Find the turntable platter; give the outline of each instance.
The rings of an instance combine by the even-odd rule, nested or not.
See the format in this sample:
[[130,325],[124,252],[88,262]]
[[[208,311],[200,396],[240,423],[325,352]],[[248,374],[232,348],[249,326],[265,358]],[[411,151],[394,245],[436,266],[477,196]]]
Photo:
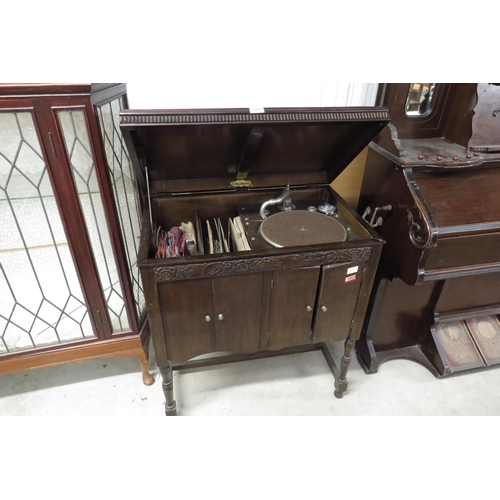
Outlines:
[[322,244],[339,242],[347,240],[347,232],[343,225],[335,219],[317,212],[311,212],[303,210],[292,210],[273,214],[262,222],[259,231],[262,237],[270,244],[275,247],[283,247]]

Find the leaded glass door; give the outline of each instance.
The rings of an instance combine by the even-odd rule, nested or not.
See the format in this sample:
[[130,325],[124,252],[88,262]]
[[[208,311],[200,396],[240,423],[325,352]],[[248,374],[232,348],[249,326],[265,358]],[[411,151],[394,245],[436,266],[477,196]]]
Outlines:
[[149,333],[142,285],[137,267],[137,249],[140,234],[139,203],[128,156],[118,124],[118,112],[127,106],[126,84],[0,84],[0,374],[98,357],[133,356],[140,360],[144,384],[149,385],[154,381],[148,370]]
[[32,111],[21,111],[0,112],[0,353],[4,353],[96,337],[68,243],[47,165],[39,139]]
[[[62,132],[66,152],[82,212],[84,217],[106,302],[108,318],[110,318],[113,334],[130,331],[132,316],[140,317],[145,307],[142,284],[137,263],[137,252],[140,235],[139,216],[140,212],[133,172],[120,130],[118,113],[124,108],[123,97],[102,104],[96,108],[106,160],[106,176],[102,171],[99,179],[94,153],[91,148],[90,131],[85,108],[64,110],[57,108],[57,119]],[[129,272],[128,277],[132,286],[131,301],[132,307],[127,308],[125,293],[129,290],[120,283],[119,267],[116,261],[117,256],[110,237],[109,219],[106,215],[101,185],[108,180],[114,205],[108,204],[108,209],[115,208],[119,226],[119,230],[125,251],[125,263]]]
[[97,107],[97,115],[100,127],[100,132],[103,140],[106,159],[115,202],[126,254],[126,260],[132,283],[135,309],[139,317],[145,313],[145,304],[144,293],[140,271],[137,264],[137,259],[141,230],[140,223],[142,210],[140,206],[137,183],[130,159],[119,125],[119,112],[125,109],[125,98],[121,97],[104,103]]
[[112,246],[99,184],[97,176],[96,167],[87,129],[84,108],[74,110],[58,110],[57,115],[62,134],[75,188],[84,218],[98,272],[106,303],[107,313],[110,319],[113,332],[121,332],[130,330],[130,326],[122,289]]
[[126,96],[101,101],[94,109],[88,99],[73,99],[70,106],[67,99],[55,98],[29,101],[30,105],[7,111],[0,111],[0,353],[95,339],[104,339],[137,333],[145,305],[141,280],[137,265],[137,250],[140,232],[139,221],[140,208],[129,159],[118,124],[118,112],[125,107]]

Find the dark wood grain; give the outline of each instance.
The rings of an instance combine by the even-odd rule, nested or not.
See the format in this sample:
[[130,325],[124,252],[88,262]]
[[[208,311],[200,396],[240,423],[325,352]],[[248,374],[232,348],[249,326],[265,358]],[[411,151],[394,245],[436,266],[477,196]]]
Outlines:
[[[139,261],[151,313],[152,329],[163,379],[167,415],[176,412],[172,389],[171,363],[176,368],[196,367],[267,356],[271,352],[299,352],[313,345],[314,317],[325,303],[330,311],[318,324],[318,337],[322,340],[347,340],[340,371],[336,369],[330,354],[324,354],[335,378],[343,377],[335,387],[338,398],[347,388],[346,376],[353,344],[359,335],[383,241],[377,233],[328,185],[388,121],[384,109],[269,109],[262,115],[250,115],[247,110],[147,110],[121,113],[122,126],[140,184],[145,187],[145,165],[149,172],[152,221],[149,220],[149,201],[144,194],[145,207]],[[347,237],[345,241],[323,244],[305,244],[282,248],[274,247],[260,235],[260,207],[265,201],[276,198],[289,183],[297,211],[328,202],[337,208],[334,218],[344,226]],[[188,221],[220,219],[225,229],[229,218],[242,216],[251,250],[156,259],[154,239],[151,235],[159,225],[164,231]],[[318,286],[321,267],[344,264],[337,277],[330,270],[319,300]],[[360,267],[355,279],[345,282],[346,264]],[[225,355],[197,357],[205,353],[229,353]]]
[[315,315],[314,335],[313,342],[328,341],[341,341],[351,336],[352,322],[359,297],[359,292],[364,276],[365,265],[360,263],[348,263],[339,265],[323,266]]
[[159,334],[165,332],[166,344],[169,360],[175,363],[186,360],[201,354],[213,352],[215,348],[215,320],[214,316],[212,279],[183,282],[176,282],[168,285],[162,284],[158,285],[159,297],[159,306],[161,310],[163,329]]
[[359,207],[360,214],[368,207],[392,205],[391,211],[377,230],[386,241],[361,338],[357,345],[358,355],[366,372],[374,373],[383,361],[390,359],[411,359],[424,365],[438,376],[447,376],[463,370],[477,370],[481,363],[456,365],[460,355],[451,363],[452,351],[447,354],[443,344],[447,339],[437,325],[443,322],[466,320],[500,312],[498,289],[500,274],[500,157],[495,136],[497,124],[493,116],[500,93],[495,85],[471,84],[436,84],[435,97],[431,114],[424,116],[406,116],[405,107],[409,84],[387,84],[380,87],[378,104],[390,107],[391,123],[375,140],[368,154]]
[[419,187],[431,210],[435,220],[440,229],[440,234],[447,234],[447,230],[452,232],[454,228],[456,233],[465,234],[470,231],[483,232],[487,230],[500,230],[500,177],[497,168],[472,169],[444,175],[417,173],[416,177]]
[[264,277],[263,273],[256,273],[251,275],[222,277],[213,280],[215,337],[215,351],[227,351],[239,353],[249,353],[258,351],[260,347],[260,335],[262,300]]
[[312,325],[320,267],[281,271],[275,271],[272,275],[273,282],[272,286],[269,323],[269,336],[268,349],[281,349],[288,346],[307,344],[311,342]]

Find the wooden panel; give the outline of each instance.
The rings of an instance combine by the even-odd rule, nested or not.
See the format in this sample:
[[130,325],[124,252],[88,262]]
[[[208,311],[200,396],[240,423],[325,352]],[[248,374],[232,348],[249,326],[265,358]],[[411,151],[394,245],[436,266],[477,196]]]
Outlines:
[[121,128],[130,147],[144,151],[144,158],[131,157],[137,171],[141,171],[141,162],[148,166],[150,181],[181,181],[185,189],[190,186],[189,191],[204,189],[204,179],[220,179],[210,189],[226,189],[229,180],[244,177],[250,180],[255,176],[324,174],[328,183],[332,182],[389,121],[389,117],[385,109],[376,107],[343,108],[266,108],[265,113],[252,114],[245,109],[194,110],[126,110],[120,113]]
[[456,228],[455,231],[490,229],[491,227],[481,227],[485,225],[500,228],[500,177],[496,168],[485,168],[481,170],[476,169],[443,175],[423,174],[414,174],[421,192],[427,203],[442,234],[444,228]]
[[[254,274],[224,277],[214,280],[214,320],[216,333],[215,338],[215,351],[246,352],[256,352],[260,346],[260,335],[262,300],[263,273]],[[219,315],[223,316],[219,320]]]
[[310,343],[313,314],[320,270],[318,267],[281,271],[274,271],[272,275],[272,286],[269,325],[269,349],[280,349],[285,347]]
[[481,266],[494,265],[500,263],[500,232],[489,234],[482,234],[475,236],[468,236],[442,239],[444,240],[438,240],[438,245],[430,251],[429,256],[425,264],[426,271],[437,270],[455,272],[460,270],[456,268],[465,268],[473,266]]
[[376,300],[373,313],[374,321],[370,323],[369,334],[373,339],[379,349],[384,350],[396,347],[406,347],[412,345],[416,345],[423,331],[430,326],[433,309],[433,295],[437,292],[435,283],[426,283],[416,286],[410,286],[397,278],[393,280],[383,279],[377,290]]
[[[169,359],[173,362],[185,361],[200,354],[214,352],[214,326],[212,288],[212,280],[206,279],[171,283],[158,285],[159,300]],[[210,321],[205,321],[208,314]]]
[[321,274],[321,280],[317,303],[314,330],[314,342],[345,340],[349,335],[353,318],[359,295],[359,291],[363,278],[365,266],[361,264],[348,263],[344,264],[324,267]]
[[500,305],[500,272],[449,279],[445,282],[435,308],[435,313],[441,315],[448,313],[477,309],[483,307]]
[[[410,242],[410,227],[408,219],[408,208],[415,206],[415,202],[403,170],[392,169],[387,177],[380,179],[379,191],[370,202],[370,206],[373,211],[376,206],[392,205],[393,209],[386,217],[382,225],[375,229],[386,242],[381,258],[381,265],[385,267],[389,278],[397,276],[406,283],[412,285],[419,279],[423,249],[417,248]],[[422,229],[421,234],[425,238],[429,233],[424,229],[426,225],[416,210],[413,210],[415,219]]]
[[77,361],[88,360],[99,358],[107,358],[123,356],[140,357],[145,354],[144,348],[138,336],[128,336],[120,338],[101,340],[83,343],[55,346],[46,350],[27,351],[10,356],[2,356],[0,359],[0,375],[22,371],[48,367]]
[[406,102],[411,83],[390,83],[379,85],[379,90],[377,104],[386,106],[390,108],[391,123],[398,128],[398,135],[399,139],[429,137],[438,137],[442,135],[444,106],[450,89],[450,84],[443,83],[436,85],[433,97],[431,112],[429,114],[418,116],[408,116],[406,113]]

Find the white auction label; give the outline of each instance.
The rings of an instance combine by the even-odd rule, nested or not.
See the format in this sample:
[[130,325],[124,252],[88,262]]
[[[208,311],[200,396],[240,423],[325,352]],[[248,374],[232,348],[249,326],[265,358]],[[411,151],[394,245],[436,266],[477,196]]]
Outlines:
[[358,269],[359,266],[355,266],[355,267],[348,268],[347,270],[347,274],[350,274],[357,273]]
[[249,109],[250,113],[265,113],[265,111],[263,107],[250,107]]

